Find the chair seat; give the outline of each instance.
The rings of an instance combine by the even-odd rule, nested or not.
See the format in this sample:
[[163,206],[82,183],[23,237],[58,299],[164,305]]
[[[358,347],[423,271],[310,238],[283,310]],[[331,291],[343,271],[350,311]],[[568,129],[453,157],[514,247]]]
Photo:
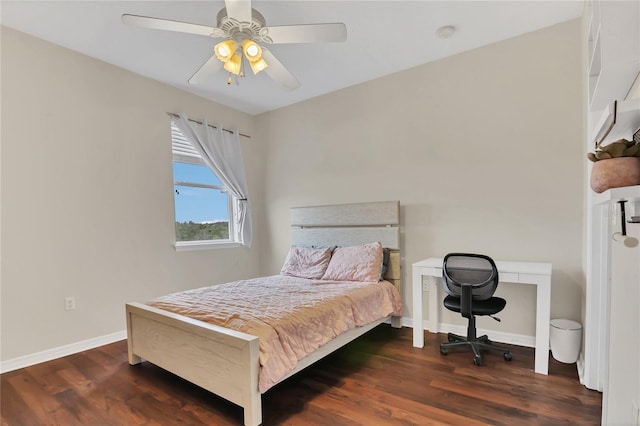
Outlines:
[[[473,300],[472,311],[473,315],[493,315],[503,310],[506,305],[506,300],[499,297],[492,297],[485,300]],[[461,299],[449,295],[444,298],[444,306],[448,309],[455,312],[461,312],[460,303]]]

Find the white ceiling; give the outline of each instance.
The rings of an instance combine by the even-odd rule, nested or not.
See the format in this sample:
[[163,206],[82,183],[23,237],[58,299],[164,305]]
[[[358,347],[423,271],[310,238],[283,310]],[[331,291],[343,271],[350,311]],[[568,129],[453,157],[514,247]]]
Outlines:
[[[226,85],[227,74],[223,69],[201,86],[188,85],[187,80],[211,54],[216,40],[201,36],[131,27],[121,23],[121,14],[128,13],[215,26],[217,13],[224,5],[224,1],[25,1],[1,0],[0,21],[4,25],[148,77],[188,91],[250,114],[258,114],[465,51],[579,17],[584,7],[583,0],[561,1],[319,1],[287,1],[253,0],[253,6],[265,17],[267,26],[313,23],[345,22],[348,34],[346,43],[272,45],[269,50],[300,80],[301,86],[293,92],[284,91],[263,72],[255,76],[251,72],[238,84]],[[441,39],[436,36],[436,30],[443,25],[454,25],[458,30],[451,38]]]

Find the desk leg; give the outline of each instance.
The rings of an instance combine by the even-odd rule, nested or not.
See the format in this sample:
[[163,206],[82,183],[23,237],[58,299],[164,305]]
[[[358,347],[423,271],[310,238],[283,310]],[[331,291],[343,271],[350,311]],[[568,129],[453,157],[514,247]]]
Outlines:
[[439,287],[439,280],[435,277],[428,277],[431,282],[429,298],[429,331],[433,333],[439,333],[439,327],[440,299],[438,291]]
[[421,271],[416,268],[413,268],[412,287],[413,311],[413,346],[419,348],[424,347],[423,312],[422,299],[422,276]]
[[537,302],[536,325],[535,369],[536,373],[548,375],[549,353],[550,301],[550,277],[541,277],[537,287]]

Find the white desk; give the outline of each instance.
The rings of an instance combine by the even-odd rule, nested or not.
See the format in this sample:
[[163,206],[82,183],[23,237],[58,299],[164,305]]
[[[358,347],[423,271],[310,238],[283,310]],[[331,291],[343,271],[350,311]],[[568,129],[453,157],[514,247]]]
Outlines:
[[[517,262],[495,261],[499,274],[500,282],[506,282],[537,285],[537,294],[535,360],[535,373],[548,374],[550,305],[550,290],[552,265],[548,263]],[[422,301],[423,284],[422,286],[423,276],[442,278],[442,272],[443,258],[430,258],[413,264],[413,277],[412,281],[413,297],[413,347],[424,347],[423,310]],[[441,299],[438,295],[438,290],[441,285],[441,279],[435,279],[431,294],[429,298],[429,309],[430,317],[428,321],[428,330],[433,333],[437,333],[439,326],[439,316]]]

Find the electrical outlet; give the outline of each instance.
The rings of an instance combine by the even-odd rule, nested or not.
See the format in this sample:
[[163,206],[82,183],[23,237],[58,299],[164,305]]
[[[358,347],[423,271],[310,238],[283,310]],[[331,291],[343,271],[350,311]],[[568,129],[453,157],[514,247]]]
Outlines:
[[429,290],[429,283],[427,282],[423,282],[422,286],[423,292],[428,292]]
[[76,308],[76,304],[75,297],[66,297],[65,300],[65,309],[66,311],[75,310]]

